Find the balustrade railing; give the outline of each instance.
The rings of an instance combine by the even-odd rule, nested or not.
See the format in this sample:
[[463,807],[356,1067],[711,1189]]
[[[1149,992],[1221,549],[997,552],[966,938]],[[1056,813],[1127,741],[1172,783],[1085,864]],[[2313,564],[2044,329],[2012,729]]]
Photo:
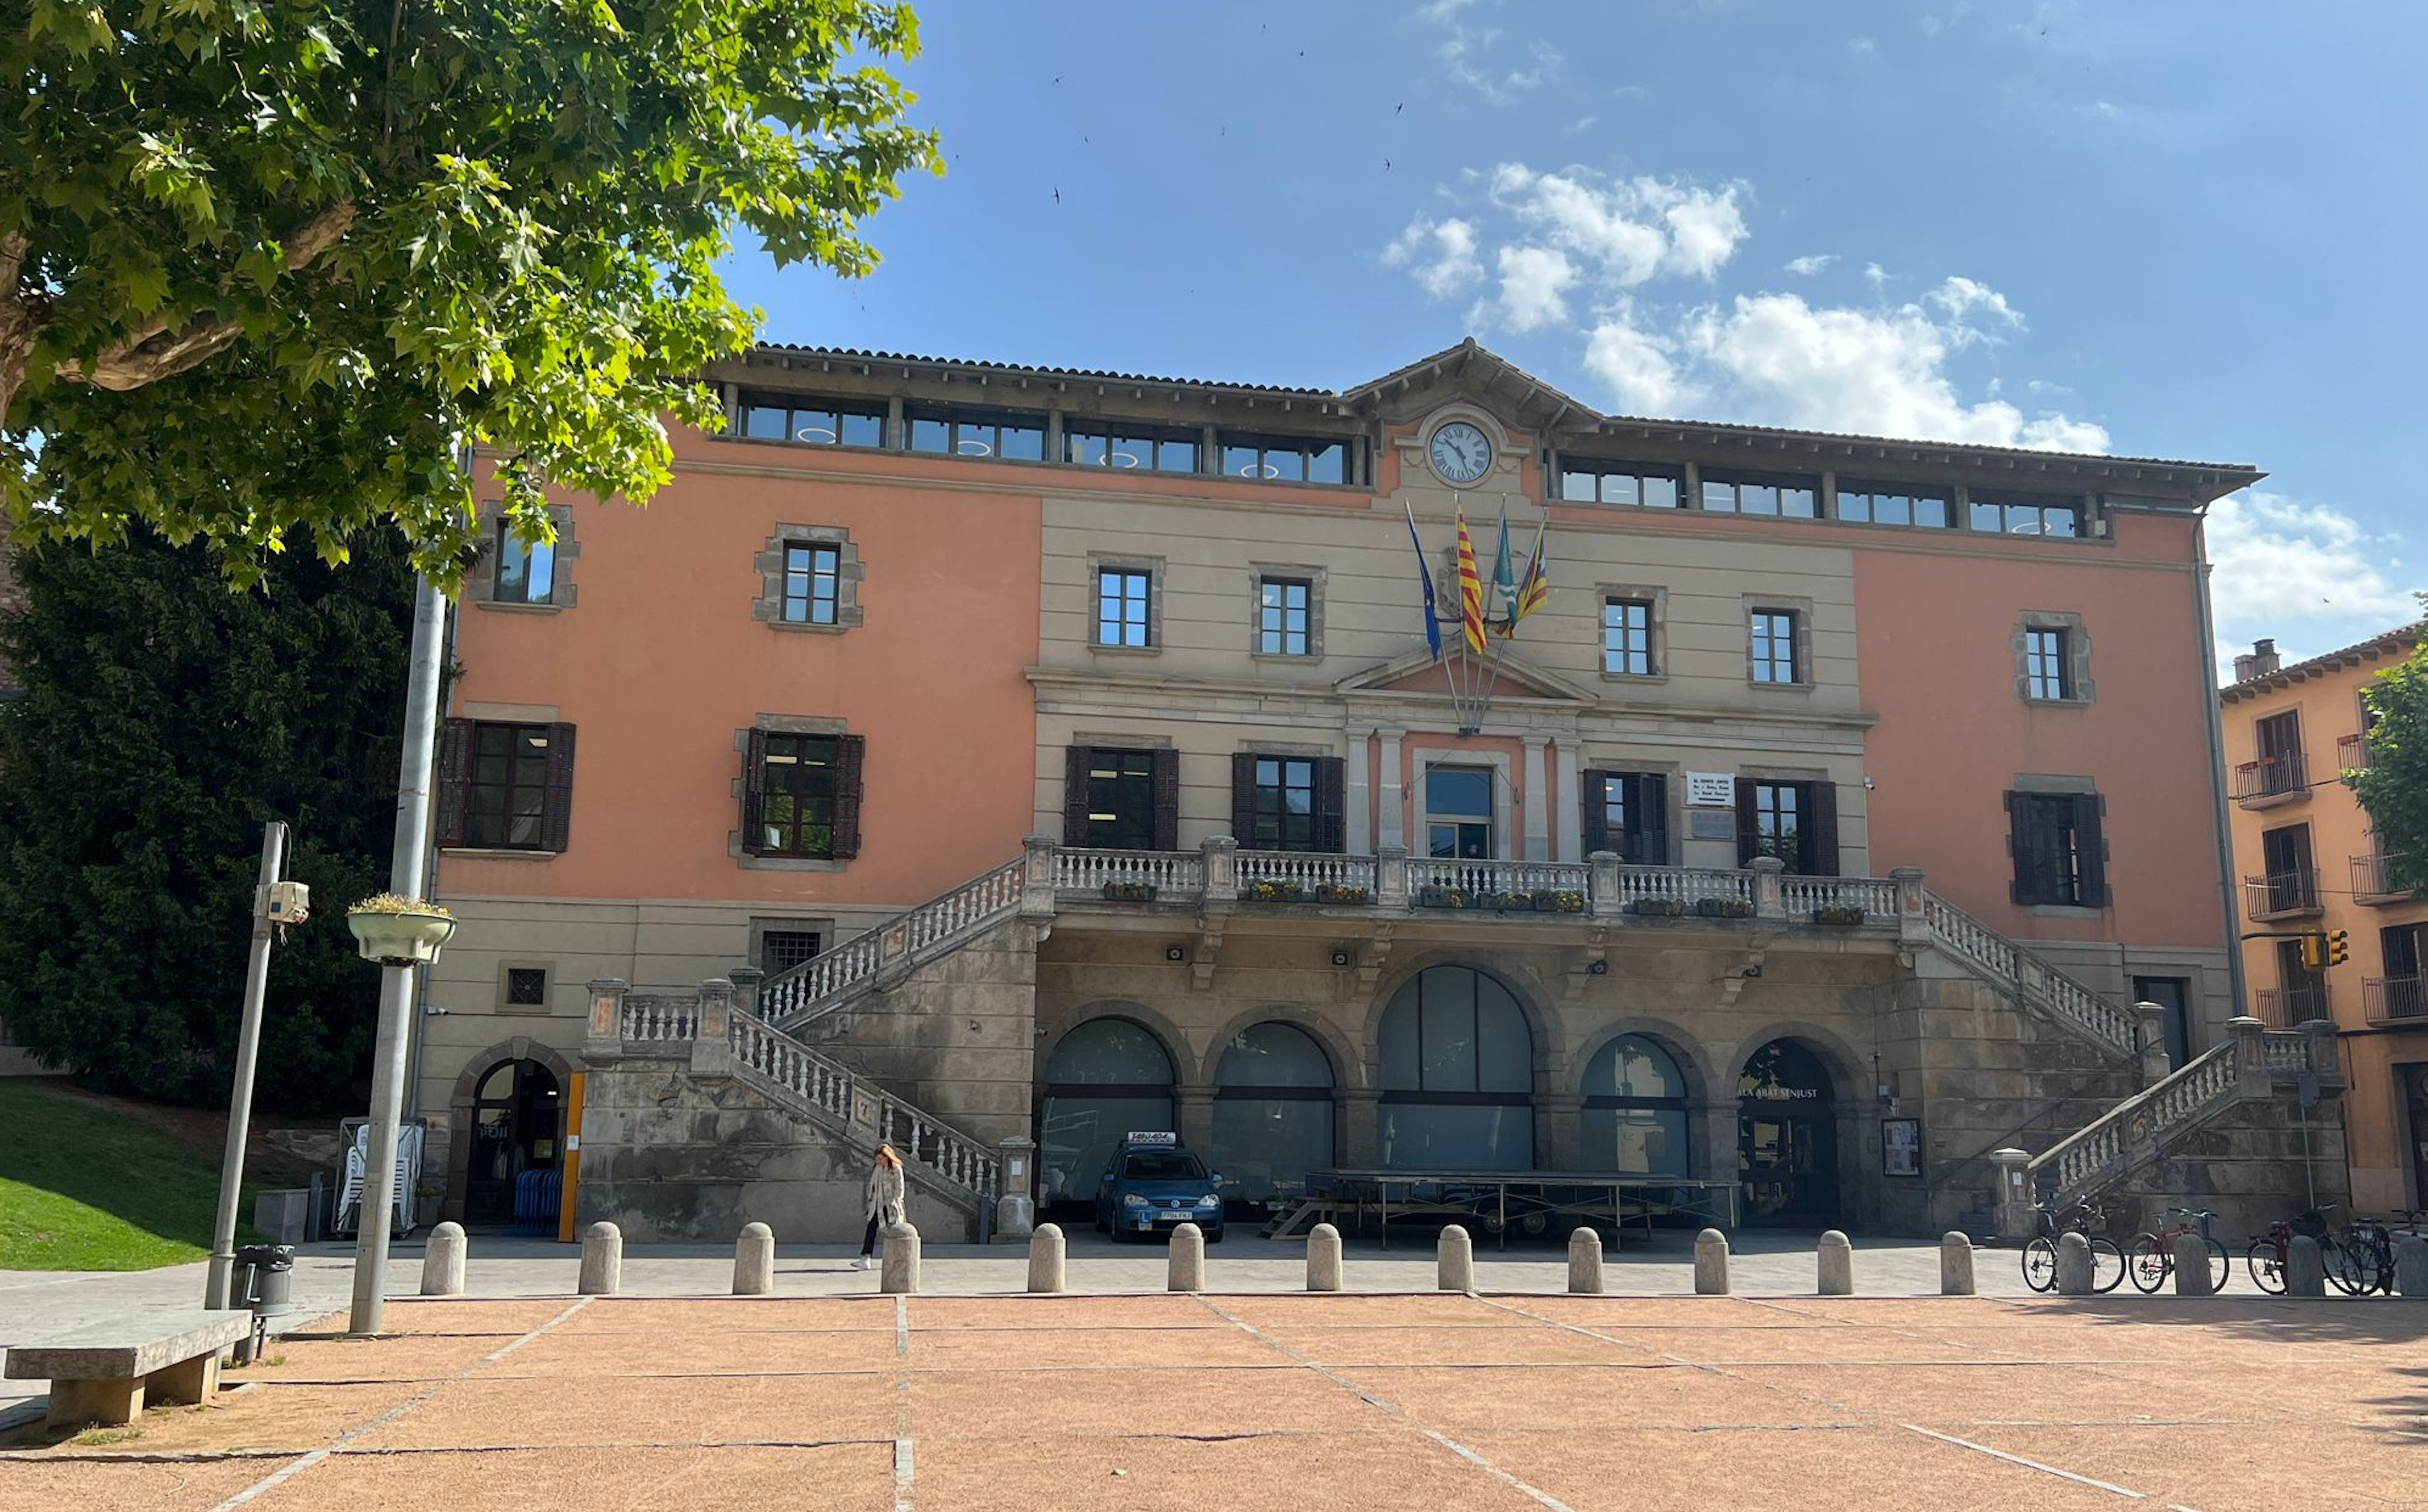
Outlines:
[[1823,907],[1859,907],[1866,917],[1894,917],[1896,911],[1895,883],[1885,879],[1782,875],[1781,893],[1785,910],[1791,919],[1808,916],[1813,909]]
[[1738,870],[1629,866],[1621,868],[1618,874],[1619,902],[1623,910],[1639,900],[1674,901],[1690,906],[1706,900],[1739,901],[1750,907],[1753,898],[1751,872]]
[[1239,881],[1243,897],[1255,883],[1269,883],[1296,887],[1311,898],[1318,888],[1361,888],[1370,899],[1376,885],[1376,860],[1373,856],[1311,853],[1244,851],[1238,853]]
[[812,1111],[847,1124],[853,1120],[855,1099],[873,1105],[876,1139],[892,1144],[899,1154],[926,1167],[938,1179],[983,1202],[1000,1189],[1000,1156],[993,1150],[912,1105],[863,1081],[854,1073],[767,1024],[738,1014],[730,1020],[730,1042],[735,1064],[755,1073]]
[[1096,892],[1110,885],[1153,887],[1158,899],[1201,895],[1206,883],[1203,854],[1108,849],[1061,848],[1056,849],[1054,859],[1054,885],[1058,891]]
[[690,1041],[697,1035],[699,1012],[697,999],[629,995],[622,1003],[621,1037],[629,1041],[649,1042]]
[[2171,1128],[2197,1116],[2210,1105],[2236,1093],[2239,1080],[2239,1046],[2232,1040],[2216,1047],[2152,1086],[2114,1106],[2091,1123],[2033,1158],[2026,1167],[2032,1179],[2029,1189],[2039,1191],[2054,1179],[2054,1202],[2060,1206],[2097,1190],[2126,1162],[2136,1145],[2158,1139]]
[[1428,889],[1464,894],[1471,898],[1530,894],[1537,891],[1572,892],[1583,897],[1590,891],[1591,867],[1582,864],[1427,857],[1411,858],[1408,862],[1410,892],[1421,902]]
[[2010,984],[2027,1003],[2044,1009],[2125,1057],[2138,1053],[2138,1032],[2134,1016],[2042,961],[1934,893],[1925,893],[1924,915],[1937,943]]
[[865,931],[849,942],[765,980],[759,988],[758,1011],[764,1018],[798,1022],[799,1016],[831,1005],[834,1000],[876,977],[885,959],[886,940],[898,938],[904,951],[916,952],[993,925],[1016,912],[1022,887],[1025,862],[1016,860]]

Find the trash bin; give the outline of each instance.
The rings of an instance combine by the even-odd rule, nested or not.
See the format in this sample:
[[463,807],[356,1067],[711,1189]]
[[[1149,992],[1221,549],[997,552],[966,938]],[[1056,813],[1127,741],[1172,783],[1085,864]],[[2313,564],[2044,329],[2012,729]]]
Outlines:
[[256,1357],[273,1320],[294,1312],[291,1292],[295,1249],[289,1244],[239,1245],[235,1252],[234,1302],[250,1309],[254,1315],[253,1331],[237,1351],[238,1363],[245,1363]]

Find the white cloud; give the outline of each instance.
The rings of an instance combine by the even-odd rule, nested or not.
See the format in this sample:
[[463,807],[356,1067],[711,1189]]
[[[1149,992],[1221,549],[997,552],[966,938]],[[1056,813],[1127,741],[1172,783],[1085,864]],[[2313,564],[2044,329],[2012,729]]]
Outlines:
[[1583,169],[1545,173],[1515,162],[1500,164],[1491,174],[1489,194],[1495,204],[1550,245],[1592,263],[1607,282],[1628,288],[1665,274],[1710,278],[1730,259],[1747,233],[1735,184],[1714,189],[1645,176],[1606,182]]
[[1876,57],[1878,52],[1877,41],[1869,37],[1859,36],[1849,40],[1847,46],[1849,53],[1861,57]]
[[1497,260],[1501,285],[1501,311],[1511,329],[1523,333],[1567,318],[1565,292],[1576,283],[1576,270],[1565,253],[1550,248],[1522,246],[1501,248]]
[[1415,12],[1419,23],[1440,28],[1445,33],[1435,51],[1451,82],[1476,91],[1490,105],[1507,106],[1550,80],[1566,61],[1565,55],[1548,42],[1537,41],[1528,44],[1529,66],[1514,66],[1497,56],[1503,32],[1497,27],[1474,28],[1464,24],[1463,14],[1472,0],[1432,0]]
[[2410,577],[2398,577],[2397,537],[2372,537],[2356,520],[2332,506],[2256,489],[2217,500],[2207,515],[2207,546],[2213,565],[2211,586],[2222,673],[2230,676],[2232,658],[2261,637],[2273,637],[2289,662],[2322,653],[2420,618],[2418,605],[2406,589],[2420,585]]
[[1878,291],[1884,288],[1888,276],[1881,265],[1877,262],[1866,263],[1863,275],[1866,281]]
[[1612,388],[1620,413],[1646,415],[1674,414],[1695,398],[1672,362],[1669,342],[1634,325],[1631,311],[1623,304],[1592,330],[1584,358],[1587,367]]
[[1473,222],[1452,217],[1435,223],[1419,215],[1384,250],[1383,258],[1387,266],[1408,268],[1419,285],[1434,298],[1446,298],[1484,278],[1484,268],[1477,255],[1478,236]]
[[1784,265],[1784,270],[1795,277],[1809,277],[1817,274],[1825,269],[1836,260],[1836,254],[1808,254],[1792,259]]
[[1944,312],[1950,338],[1959,349],[1978,342],[1997,343],[1999,336],[1973,320],[1975,314],[1986,317],[1988,321],[2009,330],[2023,330],[2025,323],[2022,314],[2011,307],[2003,295],[1974,280],[1960,276],[1950,276],[1937,288],[1923,295],[1924,302]]

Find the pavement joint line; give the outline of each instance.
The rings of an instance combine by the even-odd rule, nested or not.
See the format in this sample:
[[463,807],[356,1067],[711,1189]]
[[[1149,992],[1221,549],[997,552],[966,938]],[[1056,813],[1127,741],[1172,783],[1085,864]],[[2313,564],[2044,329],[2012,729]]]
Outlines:
[[1940,1441],[1977,1452],[2009,1463],[2039,1471],[2131,1500],[2147,1501],[2149,1495],[2075,1472],[1966,1439],[1911,1423],[1899,1424],[1909,1431]]
[[209,1512],[232,1512],[378,1429],[404,1416],[450,1384],[464,1379],[479,1368],[499,1359],[575,1316],[593,1299],[583,1295],[560,1313],[446,1380],[437,1381],[371,1421],[348,1431],[330,1443],[310,1452],[211,1508]]
[[1567,1504],[1496,1465],[1480,1453],[1419,1422],[1402,1408],[1375,1395],[1223,1309],[1203,1293],[1191,1293],[1197,1302],[1244,1332],[1391,1417],[1406,1424],[1499,1481],[1554,1512],[1576,1512]]
[[904,1363],[895,1372],[896,1410],[894,1439],[894,1512],[914,1512],[915,1443],[911,1419],[911,1385],[913,1377],[909,1366],[910,1341],[907,1294],[897,1293],[894,1297],[895,1349],[897,1359]]
[[[600,1450],[624,1451],[761,1449],[812,1449],[888,1446],[892,1438],[850,1438],[825,1439],[607,1440],[558,1443],[402,1445],[329,1449],[328,1456],[350,1459],[431,1455],[522,1454],[540,1452]],[[254,1459],[286,1459],[305,1452],[294,1448],[248,1447],[215,1450],[127,1452],[116,1454],[24,1450],[0,1452],[0,1462],[24,1461],[40,1463],[107,1464],[147,1463],[191,1464]]]

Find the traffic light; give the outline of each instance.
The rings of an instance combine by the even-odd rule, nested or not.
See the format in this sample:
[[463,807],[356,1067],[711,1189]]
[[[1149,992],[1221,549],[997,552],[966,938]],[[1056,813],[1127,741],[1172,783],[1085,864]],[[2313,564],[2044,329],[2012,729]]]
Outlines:
[[2345,964],[2349,958],[2347,931],[2337,929],[2326,933],[2325,941],[2326,965],[2331,966]]
[[2305,970],[2314,973],[2323,971],[2326,963],[2327,940],[2326,935],[2317,932],[2306,932],[2298,936],[2301,962]]

